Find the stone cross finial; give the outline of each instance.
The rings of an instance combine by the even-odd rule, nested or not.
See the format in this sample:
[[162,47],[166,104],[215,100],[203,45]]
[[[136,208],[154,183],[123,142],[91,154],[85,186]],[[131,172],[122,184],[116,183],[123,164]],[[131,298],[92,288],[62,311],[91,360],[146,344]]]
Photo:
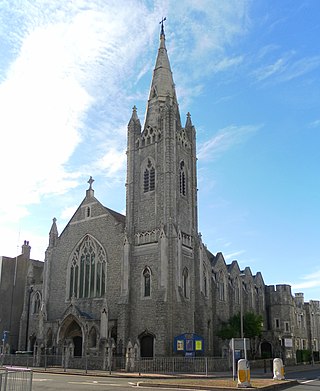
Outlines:
[[92,177],[91,175],[87,183],[89,183],[89,190],[92,190],[92,185],[94,181],[94,179]]

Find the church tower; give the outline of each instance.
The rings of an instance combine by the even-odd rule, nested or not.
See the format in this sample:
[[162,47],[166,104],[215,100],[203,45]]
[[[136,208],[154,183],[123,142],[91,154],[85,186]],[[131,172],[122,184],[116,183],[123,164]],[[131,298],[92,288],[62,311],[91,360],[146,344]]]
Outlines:
[[175,88],[165,42],[165,36],[162,22],[159,47],[152,79],[143,128],[141,126],[135,106],[128,127],[126,201],[126,235],[124,247],[124,258],[122,270],[122,303],[127,305],[127,319],[123,321],[123,330],[127,330],[127,335],[123,337],[132,341],[139,340],[142,356],[163,355],[172,354],[174,337],[185,332],[195,332],[195,306],[196,262],[198,243],[197,206],[196,151],[195,129],[188,112],[185,127],[182,127]]

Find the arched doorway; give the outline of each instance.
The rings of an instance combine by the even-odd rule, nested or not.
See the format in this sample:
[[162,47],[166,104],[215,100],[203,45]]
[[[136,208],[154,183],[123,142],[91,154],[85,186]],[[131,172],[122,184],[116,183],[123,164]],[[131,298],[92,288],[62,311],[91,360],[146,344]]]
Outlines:
[[267,358],[271,358],[272,356],[272,347],[270,343],[266,341],[265,341],[261,343],[261,357],[265,359]]
[[76,318],[72,315],[69,315],[64,321],[61,327],[59,335],[60,335],[60,340],[68,341],[70,342],[72,341],[74,347],[73,351],[73,355],[78,357],[82,356],[83,344],[83,335],[82,330],[79,323]]
[[145,358],[154,356],[154,337],[152,334],[146,333],[141,336],[140,337],[140,356]]

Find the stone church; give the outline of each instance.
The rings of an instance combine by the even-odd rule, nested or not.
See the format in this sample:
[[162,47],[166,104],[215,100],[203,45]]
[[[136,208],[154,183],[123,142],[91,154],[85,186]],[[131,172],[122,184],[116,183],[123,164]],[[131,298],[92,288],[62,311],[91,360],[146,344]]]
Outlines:
[[[253,275],[249,267],[241,271],[236,260],[227,265],[221,253],[214,255],[206,248],[198,231],[196,133],[189,112],[182,126],[176,93],[162,26],[159,46],[151,83],[144,124],[140,123],[135,106],[128,124],[127,147],[126,216],[103,206],[94,193],[94,180],[90,177],[84,199],[63,231],[59,235],[55,218],[50,230],[44,265],[30,259],[26,280],[24,300],[22,307],[18,346],[19,350],[33,350],[34,345],[43,346],[52,354],[63,354],[67,348],[73,356],[100,355],[110,342],[118,355],[125,354],[129,346],[135,347],[140,357],[171,356],[179,353],[179,345],[174,344],[178,336],[192,335],[201,339],[198,355],[225,356],[229,345],[216,336],[222,323],[241,310],[254,312],[263,316],[264,334],[257,348],[260,354],[276,355],[282,352],[289,359],[295,359],[295,350],[306,348],[319,353],[320,323],[320,308],[318,300],[304,304],[303,293],[294,298],[289,285],[265,286],[261,273]],[[312,330],[308,319],[314,315]]]
[[211,300],[209,296],[209,285],[211,266],[209,257],[198,233],[197,214],[196,137],[190,114],[187,114],[185,125],[181,124],[179,107],[165,43],[165,35],[162,28],[157,58],[152,79],[146,113],[145,123],[141,125],[135,106],[128,125],[126,199],[126,217],[102,205],[95,196],[92,177],[84,199],[63,231],[58,233],[55,218],[50,231],[48,247],[46,251],[41,296],[38,325],[30,325],[29,330],[34,327],[38,345],[45,340],[47,346],[59,351],[66,342],[74,347],[74,355],[82,355],[85,349],[98,350],[104,340],[112,337],[118,349],[123,350],[129,342],[139,345],[141,356],[172,355],[174,337],[187,332],[199,334],[207,339],[209,332]]

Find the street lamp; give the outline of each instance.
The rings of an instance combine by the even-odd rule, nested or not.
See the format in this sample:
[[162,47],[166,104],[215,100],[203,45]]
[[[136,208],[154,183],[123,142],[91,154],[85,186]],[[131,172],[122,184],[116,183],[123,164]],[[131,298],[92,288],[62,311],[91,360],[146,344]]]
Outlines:
[[[240,287],[240,329],[240,336],[243,341],[244,357],[246,361],[247,359],[247,353],[246,340],[244,337],[244,326],[243,303],[243,282],[241,278]],[[245,275],[246,274],[243,273],[239,274],[239,277],[245,277]]]

